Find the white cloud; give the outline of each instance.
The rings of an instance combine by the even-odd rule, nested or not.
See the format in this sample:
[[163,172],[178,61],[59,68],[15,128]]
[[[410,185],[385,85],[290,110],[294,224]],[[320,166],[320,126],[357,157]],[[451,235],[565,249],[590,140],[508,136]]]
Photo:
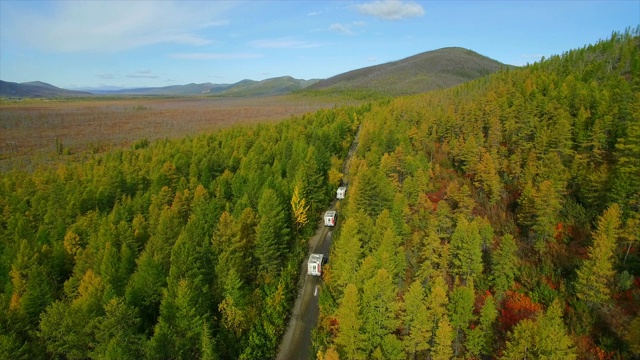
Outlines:
[[227,9],[232,5],[226,2],[196,3],[165,1],[154,2],[150,1],[71,1],[49,3],[45,10],[32,7],[12,7],[11,24],[7,27],[15,38],[35,48],[53,52],[116,52],[148,45],[167,43],[195,46],[210,44],[212,40],[201,34],[203,29],[225,25],[229,22],[221,18]]
[[261,54],[249,53],[176,53],[168,55],[171,58],[189,60],[239,60],[261,58],[262,56]]
[[347,35],[353,35],[353,33],[349,27],[345,25],[338,23],[334,23],[329,26],[329,30],[334,31]]
[[319,47],[320,44],[303,41],[290,37],[284,37],[286,38],[270,39],[264,39],[252,41],[250,45],[257,48],[267,48],[271,49],[280,48],[299,49],[303,49]]
[[381,0],[363,4],[358,4],[356,7],[360,13],[376,17],[385,20],[401,20],[407,18],[423,16],[425,12],[421,5],[414,2],[406,2],[398,0]]

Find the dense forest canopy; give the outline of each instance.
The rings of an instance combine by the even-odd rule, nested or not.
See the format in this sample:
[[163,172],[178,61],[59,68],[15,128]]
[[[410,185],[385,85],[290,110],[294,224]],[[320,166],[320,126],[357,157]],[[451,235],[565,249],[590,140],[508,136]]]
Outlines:
[[87,161],[44,165],[30,173],[17,169],[0,174],[0,358],[21,359],[200,359],[273,359],[295,294],[300,265],[307,253],[306,242],[342,179],[342,164],[359,128],[359,145],[350,166],[347,198],[339,204],[340,222],[325,272],[314,344],[318,359],[583,358],[626,358],[640,355],[640,254],[637,249],[640,225],[640,28],[612,35],[610,39],[518,69],[510,69],[448,90],[384,100],[358,107],[333,108],[272,124],[238,127],[179,140],[139,141],[129,149],[91,155]]
[[138,142],[129,149],[94,155],[88,161],[47,166],[28,174],[18,169],[1,175],[0,182],[0,309],[0,358],[23,359],[52,358],[86,359],[195,358],[273,358],[295,293],[299,265],[306,253],[306,240],[340,182],[342,163],[353,140],[359,119],[369,106],[321,111],[275,124],[240,127],[176,141]]
[[541,61],[521,69],[509,69],[492,76],[447,90],[397,99],[373,107],[363,120],[359,146],[349,172],[352,184],[340,211],[344,220],[332,248],[320,302],[321,314],[314,338],[318,359],[448,359],[452,358],[557,359],[598,359],[627,358],[640,355],[640,256],[638,252],[640,224],[640,28],[614,34],[608,40]]

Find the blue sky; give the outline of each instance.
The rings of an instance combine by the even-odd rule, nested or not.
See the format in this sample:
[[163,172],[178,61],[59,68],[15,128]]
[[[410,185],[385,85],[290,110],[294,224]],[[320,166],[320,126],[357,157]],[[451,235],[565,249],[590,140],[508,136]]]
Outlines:
[[232,83],[245,79],[259,80],[287,75],[302,79],[325,78],[359,68],[397,60],[423,52],[449,46],[464,47],[507,64],[522,65],[608,38],[613,32],[640,25],[640,0],[616,1],[423,1],[386,0],[374,1],[158,1],[22,1],[0,0],[0,79],[15,82],[41,80],[63,88],[132,87],[163,86],[192,83]]

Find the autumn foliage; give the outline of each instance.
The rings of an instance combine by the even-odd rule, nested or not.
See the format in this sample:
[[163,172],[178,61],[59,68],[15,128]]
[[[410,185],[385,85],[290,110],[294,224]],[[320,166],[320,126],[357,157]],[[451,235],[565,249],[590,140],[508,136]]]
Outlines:
[[[350,298],[359,302],[360,310],[349,313],[350,324],[363,322],[357,333],[352,326],[345,330],[367,344],[355,352],[321,323],[314,344],[319,350],[335,349],[342,358],[428,359],[474,358],[532,359],[627,358],[640,355],[637,337],[639,287],[633,280],[640,275],[637,247],[640,201],[640,67],[639,29],[630,29],[623,33],[613,33],[610,38],[518,69],[506,69],[494,75],[447,90],[400,98],[374,105],[363,119],[359,146],[349,173],[350,195],[341,206],[344,227],[336,232],[330,257],[336,261],[322,304],[321,317],[336,317],[340,334],[341,314],[348,285]],[[371,280],[384,269],[394,281],[379,282],[373,297]],[[387,304],[376,304],[376,326],[370,326],[372,298],[378,299],[385,293]]]
[[506,291],[505,298],[503,301],[499,319],[502,331],[507,332],[520,321],[524,319],[533,319],[542,309],[541,305],[532,301],[527,295],[519,292],[511,291]]
[[[507,68],[495,74],[451,89],[392,99],[379,99],[358,107],[334,108],[271,124],[232,127],[201,136],[136,142],[129,148],[66,157],[64,138],[57,161],[30,168],[14,168],[0,176],[0,358],[133,359],[274,359],[298,285],[300,266],[308,252],[307,239],[341,182],[349,182],[347,197],[339,202],[340,226],[333,229],[328,269],[319,294],[320,316],[313,334],[313,353],[327,359],[576,358],[632,358],[640,355],[639,277],[640,151],[640,28],[612,34],[610,38],[521,68]],[[348,169],[341,166],[358,133],[357,146]]]

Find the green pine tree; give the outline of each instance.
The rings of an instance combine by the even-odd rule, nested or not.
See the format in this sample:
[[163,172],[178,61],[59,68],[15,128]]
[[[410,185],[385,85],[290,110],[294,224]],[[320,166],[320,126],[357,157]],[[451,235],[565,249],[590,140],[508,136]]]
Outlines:
[[338,332],[335,339],[335,342],[346,356],[346,359],[365,359],[364,349],[365,345],[364,341],[365,337],[362,333],[362,328],[363,322],[361,318],[359,297],[357,286],[351,283],[346,286],[344,294],[339,306],[336,316],[339,326]]
[[452,345],[454,334],[453,330],[450,324],[447,316],[445,315],[439,320],[435,336],[433,349],[431,352],[431,358],[434,360],[450,360],[453,356],[453,350]]
[[463,217],[459,217],[458,223],[449,243],[451,244],[452,272],[466,279],[474,279],[481,275],[483,270],[482,253],[482,239],[475,221],[470,223]]
[[502,238],[498,247],[491,255],[491,264],[492,264],[490,277],[497,293],[501,294],[510,289],[511,288],[518,273],[518,264],[519,260],[517,254],[518,247],[515,240],[512,235],[506,233]]
[[403,339],[405,352],[414,359],[418,353],[424,352],[429,349],[429,343],[432,336],[432,327],[429,321],[427,308],[425,300],[425,295],[423,285],[418,281],[414,281],[404,296],[404,301],[402,305],[404,312],[402,320],[405,330],[407,333]]
[[378,270],[376,274],[364,283],[362,293],[362,299],[361,304],[363,323],[363,332],[366,337],[365,343],[371,351],[375,349],[381,344],[384,337],[397,329],[400,322],[397,317],[398,303],[396,299],[397,289],[390,275],[387,270],[383,268]]
[[602,304],[609,301],[611,292],[611,283],[615,274],[614,263],[614,254],[620,229],[620,224],[621,210],[617,204],[612,204],[599,219],[597,229],[593,235],[594,241],[593,245],[589,249],[588,258],[583,262],[577,272],[576,289],[576,296],[590,304]]

